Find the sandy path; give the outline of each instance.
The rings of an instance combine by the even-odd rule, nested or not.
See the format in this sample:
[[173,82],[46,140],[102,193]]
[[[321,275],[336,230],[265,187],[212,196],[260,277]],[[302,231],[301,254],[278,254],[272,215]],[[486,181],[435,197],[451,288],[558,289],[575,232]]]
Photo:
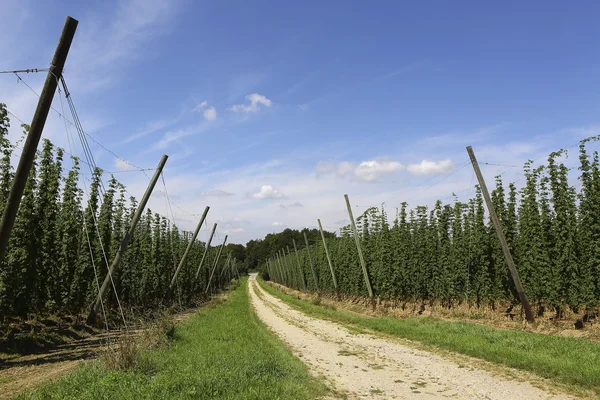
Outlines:
[[[330,387],[352,398],[387,399],[427,399],[440,398],[517,400],[542,399],[567,399],[572,398],[555,390],[541,389],[528,382],[515,381],[498,373],[515,371],[495,366],[494,373],[482,369],[474,364],[482,365],[461,355],[459,363],[430,352],[422,351],[400,342],[368,334],[356,334],[335,323],[309,317],[267,293],[256,282],[254,273],[249,280],[251,299],[258,316],[292,349],[293,353],[307,364],[314,375],[324,376]],[[536,386],[541,386],[541,379],[536,379]],[[255,286],[261,295],[255,292]]]

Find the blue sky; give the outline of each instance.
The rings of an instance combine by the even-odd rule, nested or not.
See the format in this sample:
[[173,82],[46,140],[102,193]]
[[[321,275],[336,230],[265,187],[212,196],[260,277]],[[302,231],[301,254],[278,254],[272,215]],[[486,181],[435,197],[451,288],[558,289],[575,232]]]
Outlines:
[[[515,165],[542,157],[550,151],[576,144],[580,138],[600,133],[598,112],[600,102],[599,3],[590,1],[568,7],[563,2],[393,2],[306,1],[302,2],[232,1],[218,2],[145,0],[35,2],[7,0],[0,10],[0,20],[5,28],[0,39],[0,70],[48,66],[66,14],[81,21],[64,72],[85,130],[121,158],[145,168],[154,168],[163,152],[171,156],[164,172],[170,197],[181,209],[197,215],[210,204],[209,223],[218,222],[221,235],[229,233],[232,241],[243,242],[286,227],[314,227],[319,217],[331,231],[347,222],[343,194],[348,193],[358,214],[368,206],[384,203],[391,210],[401,202],[431,204],[437,197],[450,201],[452,192],[465,196],[471,194],[472,170],[464,166],[466,145],[473,145],[481,162]],[[12,75],[0,75],[0,99],[15,114],[29,123],[38,98]],[[108,171],[128,170],[128,165],[92,143],[96,163]],[[63,123],[53,112],[49,118],[45,135],[61,146],[68,147]],[[115,174],[139,198],[149,180],[142,172]],[[520,179],[520,168],[486,166],[483,171],[488,179],[503,171],[508,182]],[[192,231],[195,217],[176,208],[172,209],[178,226]],[[149,206],[167,215],[164,196],[156,192]],[[37,91],[41,90],[44,74],[22,76]]]

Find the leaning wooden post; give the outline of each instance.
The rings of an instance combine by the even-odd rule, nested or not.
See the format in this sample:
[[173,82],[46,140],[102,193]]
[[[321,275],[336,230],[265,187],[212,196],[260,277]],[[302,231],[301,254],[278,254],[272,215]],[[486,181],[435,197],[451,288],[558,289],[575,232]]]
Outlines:
[[96,318],[97,311],[101,304],[101,300],[111,280],[111,278],[119,268],[122,257],[134,232],[136,227],[158,179],[168,158],[168,155],[163,155],[151,180],[140,202],[131,222],[128,232],[126,234],[123,238],[107,274],[99,291],[96,301],[92,307],[87,319],[87,324],[92,324]]
[[320,219],[317,219],[317,220],[321,235],[325,251],[327,260],[329,265],[332,277],[335,290],[339,298],[339,291],[336,277],[331,259],[328,249],[326,241],[322,227]]
[[273,256],[272,258],[272,262],[274,266],[277,271],[276,276],[276,282],[281,284],[282,282],[282,273],[276,257],[277,256]]
[[222,277],[225,271],[229,265],[229,264],[231,260],[231,252],[229,252],[225,263],[225,267],[222,270],[220,274],[220,278]]
[[38,146],[59,80],[62,76],[64,66],[78,23],[74,18],[67,17],[48,72],[31,124],[21,155],[0,223],[0,261],[3,260],[18,211],[27,180],[33,165]]
[[281,250],[284,252],[284,256],[286,261],[286,264],[288,264],[288,267],[292,273],[295,288],[298,289],[300,288],[300,285],[296,268],[294,268],[293,263],[291,259],[291,254],[289,246],[286,246],[287,251],[287,256],[285,252],[286,250]]
[[276,257],[273,257],[272,261],[277,271],[276,275],[278,284],[279,283],[282,284],[283,282],[282,272],[280,266]]
[[212,240],[217,227],[217,223],[214,223],[213,228],[210,235],[205,247],[205,250],[202,257],[199,265],[196,272],[195,277],[194,279],[197,280],[200,271],[206,258],[208,251],[209,251]]
[[286,286],[291,287],[293,284],[293,279],[291,271],[290,271],[285,259],[285,253],[282,248],[281,250],[280,248],[280,257],[281,263],[286,275]]
[[267,259],[267,265],[268,267],[270,280],[276,280],[277,278],[275,274],[275,273],[271,259]]
[[278,267],[280,279],[278,283],[284,285],[286,284],[286,277],[280,260],[279,253],[276,253],[275,260],[276,263]]
[[471,146],[467,146],[466,148],[479,183],[489,213],[502,248],[503,253],[520,300],[528,322],[536,322],[526,295],[523,288],[519,275],[499,220],[490,196],[485,182],[482,175],[475,155]]
[[163,300],[168,300],[172,293],[178,275],[181,269],[184,264],[191,249],[203,224],[208,212],[211,207],[207,206],[206,207],[202,215],[195,231],[185,251],[175,272],[172,278],[169,286],[165,295],[165,299]]
[[289,272],[286,267],[284,263],[283,257],[280,250],[277,255],[284,277],[284,282],[282,283],[286,286],[290,286],[291,285],[291,281]]
[[234,259],[233,266],[235,269],[236,275],[237,273],[238,280],[240,280],[241,279],[238,268],[237,267],[237,259]]
[[359,259],[362,267],[363,273],[369,296],[373,301],[373,293],[370,280],[360,244],[360,238],[358,234],[357,230],[353,216],[349,199],[347,194],[344,195],[345,198],[348,212],[351,223],[351,226],[353,230],[355,241],[357,247]]
[[306,234],[306,232],[303,232],[306,248],[311,269],[317,292],[320,292],[319,288],[318,281],[315,271],[314,266],[311,255],[308,240]]
[[[307,288],[305,279],[304,274],[301,267],[299,258],[296,244],[294,238],[293,240],[293,244],[295,252],[295,255],[297,263],[298,269],[300,273],[302,284],[304,289],[306,290],[306,288]],[[289,247],[288,250],[289,252]]]
[[211,274],[205,290],[205,294],[207,294],[208,290],[209,290],[210,284],[216,268],[218,264],[219,259],[223,249],[226,243],[228,236],[226,235],[223,242],[219,248],[217,255],[215,259]]

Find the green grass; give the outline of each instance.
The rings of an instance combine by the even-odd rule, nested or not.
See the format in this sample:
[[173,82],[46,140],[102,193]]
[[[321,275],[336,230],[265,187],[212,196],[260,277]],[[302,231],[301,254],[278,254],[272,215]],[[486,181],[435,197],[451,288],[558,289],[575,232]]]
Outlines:
[[369,317],[341,310],[334,310],[302,300],[284,293],[270,285],[260,281],[262,287],[269,293],[278,297],[310,315],[342,323],[347,325],[375,331],[420,342],[432,346],[516,368],[532,372],[541,377],[548,378],[566,385],[572,389],[585,389],[600,394],[600,344],[583,339],[578,338],[546,335],[516,330],[504,330],[478,324],[445,321],[431,317],[411,317],[400,320],[392,317]]
[[146,352],[147,365],[143,371],[112,371],[105,368],[100,361],[88,362],[69,375],[55,382],[42,387],[32,394],[24,394],[17,398],[52,399],[278,399],[304,399],[315,398],[328,392],[325,385],[310,375],[302,362],[293,356],[289,350],[271,334],[250,308],[246,279],[242,279],[242,285],[233,291],[224,303],[204,308],[195,315],[177,327],[172,344],[165,348]]

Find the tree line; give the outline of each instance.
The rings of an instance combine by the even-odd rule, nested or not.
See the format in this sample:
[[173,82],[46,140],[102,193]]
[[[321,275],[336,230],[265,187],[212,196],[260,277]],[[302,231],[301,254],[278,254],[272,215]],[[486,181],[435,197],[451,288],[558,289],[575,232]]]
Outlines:
[[[65,166],[65,151],[44,139],[29,177],[11,236],[6,257],[0,261],[0,320],[5,321],[30,315],[59,314],[77,314],[88,311],[98,294],[97,278],[101,284],[132,219],[138,204],[135,198],[126,194],[126,187],[110,175],[106,189],[103,183],[103,171],[96,167],[91,174],[89,188],[82,178],[81,161],[73,156],[68,171]],[[122,307],[147,312],[160,306],[176,267],[191,239],[192,233],[180,230],[166,218],[147,209],[138,224],[131,241],[124,254],[120,270],[112,278]],[[179,275],[172,300],[180,304],[188,304],[202,299],[216,251],[211,249],[198,279],[194,278],[205,248],[204,242],[196,241]],[[7,138],[10,121],[5,105],[0,103],[0,214],[4,209],[14,175],[11,159],[16,146]],[[118,305],[113,290],[103,302],[110,311]],[[221,287],[226,281],[217,273],[211,284],[215,288]],[[226,248],[218,269],[223,268],[227,253]],[[22,125],[24,135],[29,130],[28,125]]]
[[[409,209],[406,203],[401,203],[390,225],[384,206],[368,208],[357,220],[360,239],[374,293],[378,297],[405,301],[438,302],[449,307],[466,302],[481,306],[495,307],[508,302],[519,303],[497,236],[485,210],[480,188],[476,184],[474,197],[465,201],[455,200],[448,205],[438,200],[432,208],[421,206]],[[593,137],[581,141],[579,148],[579,190],[569,182],[570,169],[563,162],[567,154],[566,149],[551,153],[545,164],[535,167],[531,160],[524,164],[524,186],[519,190],[514,182],[506,186],[500,176],[496,177],[492,200],[516,263],[528,298],[539,313],[550,310],[560,315],[568,308],[576,312],[600,306],[600,165],[598,151],[588,152],[587,145],[600,139]],[[285,284],[301,287],[303,278],[309,290],[319,289],[331,292],[335,290],[322,242],[318,242],[299,251],[299,268],[294,254],[278,262],[275,251],[264,257],[261,268],[264,274]],[[342,228],[340,237],[328,238],[327,242],[340,292],[351,295],[366,295],[366,288],[351,228],[347,226]],[[313,279],[308,252],[314,264],[317,280]]]

